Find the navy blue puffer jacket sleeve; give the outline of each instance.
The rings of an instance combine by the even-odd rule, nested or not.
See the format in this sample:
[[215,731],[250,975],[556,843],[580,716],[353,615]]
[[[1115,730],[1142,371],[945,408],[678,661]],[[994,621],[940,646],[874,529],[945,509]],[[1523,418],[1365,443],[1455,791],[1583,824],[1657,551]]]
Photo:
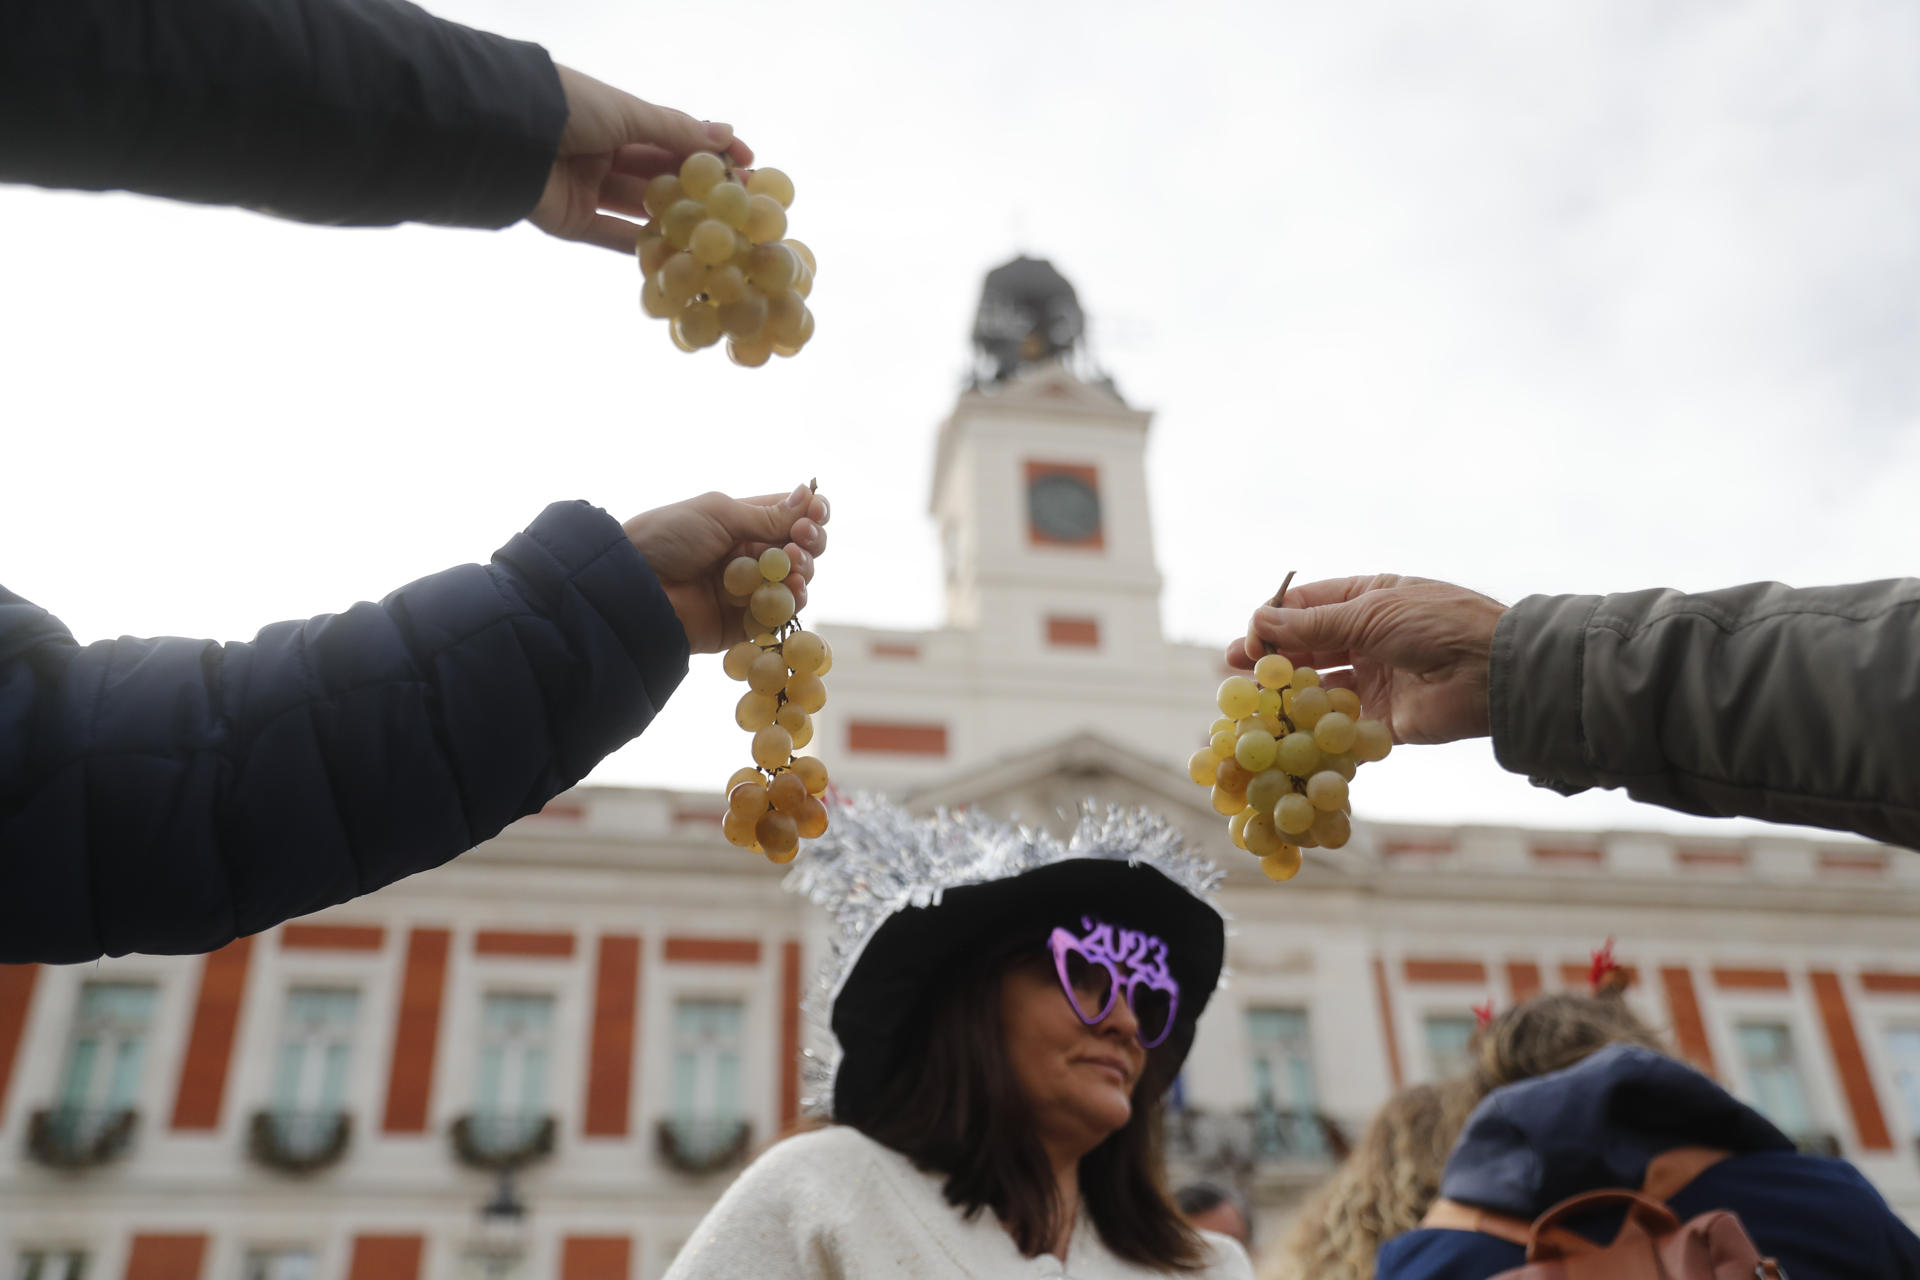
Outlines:
[[557,73],[544,49],[443,21],[401,0],[10,0],[0,6],[0,181],[94,190],[121,189],[204,203],[237,205],[303,221],[347,225],[385,225],[408,221],[486,228],[502,227],[527,215],[542,193],[568,113]]
[[250,643],[125,638],[81,647],[50,614],[0,588],[0,962],[77,962],[108,954],[201,952],[442,863],[539,807],[644,728],[687,671],[687,639],[659,583],[610,515],[578,502],[554,504],[484,565],[451,568],[340,614],[269,626]]

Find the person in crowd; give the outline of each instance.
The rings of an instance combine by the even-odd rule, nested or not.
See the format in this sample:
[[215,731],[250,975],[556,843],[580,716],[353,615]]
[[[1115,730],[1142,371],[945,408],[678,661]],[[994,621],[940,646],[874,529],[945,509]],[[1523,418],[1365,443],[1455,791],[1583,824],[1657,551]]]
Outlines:
[[239,206],[309,223],[366,226],[417,223],[496,230],[524,220],[559,238],[631,254],[637,243],[641,196],[646,181],[696,150],[725,151],[737,165],[751,164],[752,152],[726,125],[658,106],[552,61],[543,48],[442,20],[402,0],[208,0],[190,5],[155,5],[136,0],[20,0],[0,8],[0,181],[93,191],[124,190],[201,203]]
[[721,593],[718,574],[733,554],[783,544],[797,567],[790,582],[800,600],[825,542],[826,502],[803,485],[789,496],[741,501],[713,493],[620,522],[584,502],[553,504],[485,564],[450,568],[339,614],[267,626],[251,643],[125,638],[83,646],[49,613],[0,587],[0,963],[85,961],[104,954],[200,952],[440,864],[543,805],[644,729],[684,676],[690,652],[717,652],[741,632],[741,610]]
[[1175,1193],[1175,1203],[1180,1212],[1192,1226],[1229,1237],[1251,1252],[1252,1245],[1251,1215],[1242,1197],[1232,1190],[1213,1182],[1202,1181],[1185,1185]]
[[1620,786],[1636,799],[1692,813],[1821,826],[1920,849],[1920,643],[1920,578],[1801,589],[1766,582],[1695,595],[1660,589],[1605,596],[1531,596],[1509,608],[1466,588],[1424,579],[1383,575],[1313,582],[1254,612],[1247,637],[1229,646],[1228,662],[1245,670],[1269,648],[1328,671],[1326,684],[1351,687],[1402,743],[1437,743],[1489,734],[1500,765],[1563,793]]
[[[115,953],[201,951],[443,862],[543,804],[644,728],[681,678],[689,652],[711,652],[733,636],[714,581],[734,552],[784,544],[795,563],[789,585],[801,600],[825,542],[826,500],[802,492],[742,502],[714,494],[648,512],[625,524],[584,503],[554,504],[483,566],[457,567],[340,614],[268,627],[249,645],[166,638],[79,645],[53,615],[0,588],[0,962],[75,962]],[[219,0],[166,6],[124,0],[25,0],[0,7],[0,181],[230,204],[316,224],[500,228],[523,220],[562,239],[631,253],[644,183],[697,149],[723,150],[741,166],[753,157],[727,124],[702,122],[554,64],[541,48],[443,21],[398,0]]]
[[1416,1227],[1437,1195],[1448,1153],[1481,1092],[1470,1077],[1437,1082],[1421,1082],[1396,1091],[1372,1118],[1355,1148],[1298,1212],[1273,1257],[1262,1269],[1261,1280],[1372,1280],[1377,1252],[1382,1242]]
[[1237,1243],[1187,1224],[1169,1198],[1156,1146],[1158,1111],[1221,972],[1225,925],[1209,894],[1218,876],[1211,863],[1184,852],[1170,827],[1141,813],[1088,813],[1068,842],[969,813],[918,820],[874,802],[847,804],[787,881],[833,913],[837,932],[819,984],[837,1052],[827,1058],[818,1100],[836,1123],[774,1145],[745,1170],[709,1213],[668,1271],[672,1280],[723,1278],[1060,1277],[1094,1280],[1176,1275],[1251,1278],[1251,1267]]
[[[1920,1276],[1920,1241],[1855,1167],[1842,1160],[1800,1153],[1778,1128],[1699,1072],[1663,1052],[1660,1039],[1626,1004],[1619,985],[1596,994],[1557,993],[1536,997],[1497,1016],[1476,1041],[1475,1087],[1486,1092],[1447,1161],[1438,1199],[1422,1226],[1381,1245],[1377,1280],[1481,1280],[1523,1265],[1525,1247],[1479,1227],[1489,1214],[1526,1224],[1566,1197],[1601,1188],[1644,1189],[1683,1221],[1712,1210],[1733,1211],[1762,1255],[1773,1257],[1794,1280],[1895,1280]],[[1621,1223],[1618,1211],[1570,1220],[1569,1226],[1601,1244],[1610,1241]]]

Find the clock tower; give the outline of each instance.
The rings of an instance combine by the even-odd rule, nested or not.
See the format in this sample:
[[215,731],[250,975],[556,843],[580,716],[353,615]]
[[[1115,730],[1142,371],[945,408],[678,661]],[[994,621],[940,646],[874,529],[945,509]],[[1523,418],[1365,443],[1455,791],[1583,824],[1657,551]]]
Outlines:
[[1084,355],[1082,313],[1071,285],[1045,261],[1022,257],[987,275],[973,336],[974,373],[938,432],[929,506],[940,532],[946,604],[944,625],[928,632],[827,626],[820,629],[836,650],[829,702],[815,731],[841,785],[908,794],[932,783],[1070,739],[1111,744],[1180,772],[1206,722],[1223,665],[1219,647],[1168,643],[1163,634],[1144,461],[1151,413],[1129,405]]
[[1153,560],[1144,450],[1152,414],[1127,405],[1108,378],[1091,372],[1081,347],[1084,321],[1071,285],[1045,261],[1021,257],[987,275],[974,332],[976,374],[939,431],[930,510],[940,526],[949,625],[980,629],[989,636],[988,651],[1014,659],[1039,657],[1071,635],[1086,649],[1119,661],[1158,651],[1162,641],[1158,604],[1161,579]]

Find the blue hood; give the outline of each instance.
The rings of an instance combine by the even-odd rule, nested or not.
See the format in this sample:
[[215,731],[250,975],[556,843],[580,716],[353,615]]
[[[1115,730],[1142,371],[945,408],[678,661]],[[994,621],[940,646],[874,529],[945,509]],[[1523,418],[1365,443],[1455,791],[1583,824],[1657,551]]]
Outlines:
[[1616,1044],[1562,1071],[1500,1088],[1483,1100],[1471,1115],[1442,1175],[1442,1196],[1506,1215],[1529,1219],[1568,1196],[1597,1187],[1640,1185],[1650,1158],[1675,1146],[1708,1146],[1733,1152],[1792,1151],[1795,1145],[1769,1121],[1686,1064],[1636,1046]]

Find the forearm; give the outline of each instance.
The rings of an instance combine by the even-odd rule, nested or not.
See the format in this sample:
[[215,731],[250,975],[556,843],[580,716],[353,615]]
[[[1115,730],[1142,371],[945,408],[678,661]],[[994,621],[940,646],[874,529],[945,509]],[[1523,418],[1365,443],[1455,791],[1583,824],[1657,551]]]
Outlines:
[[93,190],[123,189],[202,203],[238,205],[314,223],[385,225],[408,221],[479,227],[502,227],[524,216],[540,197],[568,113],[555,70],[542,49],[445,22],[398,0],[20,0],[0,7],[0,180]]
[[80,648],[39,609],[0,597],[0,735],[8,743],[0,785],[0,962],[84,960],[105,953],[203,951],[443,862],[539,807],[644,728],[686,671],[686,639],[660,586],[611,518],[582,504],[556,504],[484,566],[455,567],[340,614],[268,627],[249,645],[187,640],[125,640]]
[[1530,597],[1508,611],[1496,632],[1491,663],[1490,708],[1495,751],[1502,765],[1568,795],[1590,787],[1621,787],[1637,799],[1688,812],[1822,826],[1920,848],[1920,579],[1798,590],[1762,583],[1700,595],[1658,590],[1603,597]]

